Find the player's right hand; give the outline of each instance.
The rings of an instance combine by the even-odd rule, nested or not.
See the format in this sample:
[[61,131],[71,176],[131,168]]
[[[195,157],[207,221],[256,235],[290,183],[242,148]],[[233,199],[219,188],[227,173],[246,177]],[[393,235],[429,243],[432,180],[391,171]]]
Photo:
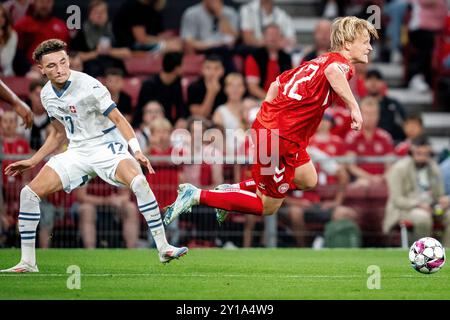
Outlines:
[[352,110],[351,115],[352,122],[351,123],[351,129],[357,131],[361,130],[363,121],[361,113],[358,107],[357,109]]
[[34,167],[35,166],[31,159],[26,159],[28,160],[23,160],[10,164],[5,170],[5,174],[9,176],[13,176],[14,177]]

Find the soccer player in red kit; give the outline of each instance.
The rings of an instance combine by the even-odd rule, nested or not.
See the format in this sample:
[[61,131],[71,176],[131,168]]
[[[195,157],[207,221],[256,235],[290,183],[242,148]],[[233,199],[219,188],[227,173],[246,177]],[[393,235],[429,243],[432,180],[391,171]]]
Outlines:
[[306,151],[310,138],[315,132],[323,116],[324,111],[332,102],[332,92],[336,93],[345,103],[350,110],[352,119],[351,128],[360,131],[362,123],[361,113],[348,83],[354,71],[353,63],[368,63],[368,56],[372,48],[370,44],[371,37],[379,38],[375,27],[368,21],[354,17],[343,17],[335,20],[332,25],[331,38],[331,51],[303,64],[297,68],[285,71],[271,85],[255,121],[252,126],[252,140],[255,146],[255,162],[252,166],[252,176],[254,183],[248,181],[240,182],[239,187],[232,185],[220,186],[214,190],[201,190],[189,184],[179,185],[177,199],[173,204],[167,207],[164,221],[166,225],[170,223],[181,213],[190,212],[193,206],[199,204],[217,208],[217,217],[219,222],[223,221],[228,211],[234,211],[257,215],[271,215],[279,209],[289,189],[294,188],[303,190],[313,188],[317,183],[317,173]]

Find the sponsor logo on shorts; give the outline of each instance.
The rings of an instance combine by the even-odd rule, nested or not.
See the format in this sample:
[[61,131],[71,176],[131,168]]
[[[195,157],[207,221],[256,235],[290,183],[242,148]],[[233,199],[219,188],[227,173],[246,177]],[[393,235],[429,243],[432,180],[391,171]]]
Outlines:
[[286,193],[289,189],[289,185],[288,183],[285,183],[281,184],[278,188],[278,192],[284,194],[282,193]]

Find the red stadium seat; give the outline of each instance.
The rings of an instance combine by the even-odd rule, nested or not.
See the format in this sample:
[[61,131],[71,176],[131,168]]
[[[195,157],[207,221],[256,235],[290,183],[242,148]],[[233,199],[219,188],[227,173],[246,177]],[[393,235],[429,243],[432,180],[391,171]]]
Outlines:
[[15,76],[11,77],[6,77],[2,78],[2,81],[18,96],[22,99],[27,99],[28,97],[29,91],[29,87],[31,80],[27,78],[23,77],[18,77]]
[[191,54],[189,55],[184,55],[182,63],[182,72],[184,76],[199,76],[201,73],[202,66],[205,59],[205,55],[197,55]]
[[144,52],[146,53],[135,53],[133,57],[128,59],[124,60],[125,66],[130,76],[138,76],[154,74],[160,72],[162,68],[162,56],[159,54]]

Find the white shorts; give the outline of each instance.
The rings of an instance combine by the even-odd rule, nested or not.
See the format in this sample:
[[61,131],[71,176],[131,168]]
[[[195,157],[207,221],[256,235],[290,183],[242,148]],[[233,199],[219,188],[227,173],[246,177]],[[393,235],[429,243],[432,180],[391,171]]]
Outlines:
[[60,176],[64,191],[68,193],[77,188],[85,184],[90,180],[98,175],[101,179],[110,184],[116,186],[124,186],[116,179],[115,175],[118,164],[125,159],[135,159],[128,151],[128,147],[127,143],[120,134],[118,130],[115,129],[101,137],[94,139],[91,141],[80,143],[71,143],[66,151],[50,158],[46,165],[52,168]]

